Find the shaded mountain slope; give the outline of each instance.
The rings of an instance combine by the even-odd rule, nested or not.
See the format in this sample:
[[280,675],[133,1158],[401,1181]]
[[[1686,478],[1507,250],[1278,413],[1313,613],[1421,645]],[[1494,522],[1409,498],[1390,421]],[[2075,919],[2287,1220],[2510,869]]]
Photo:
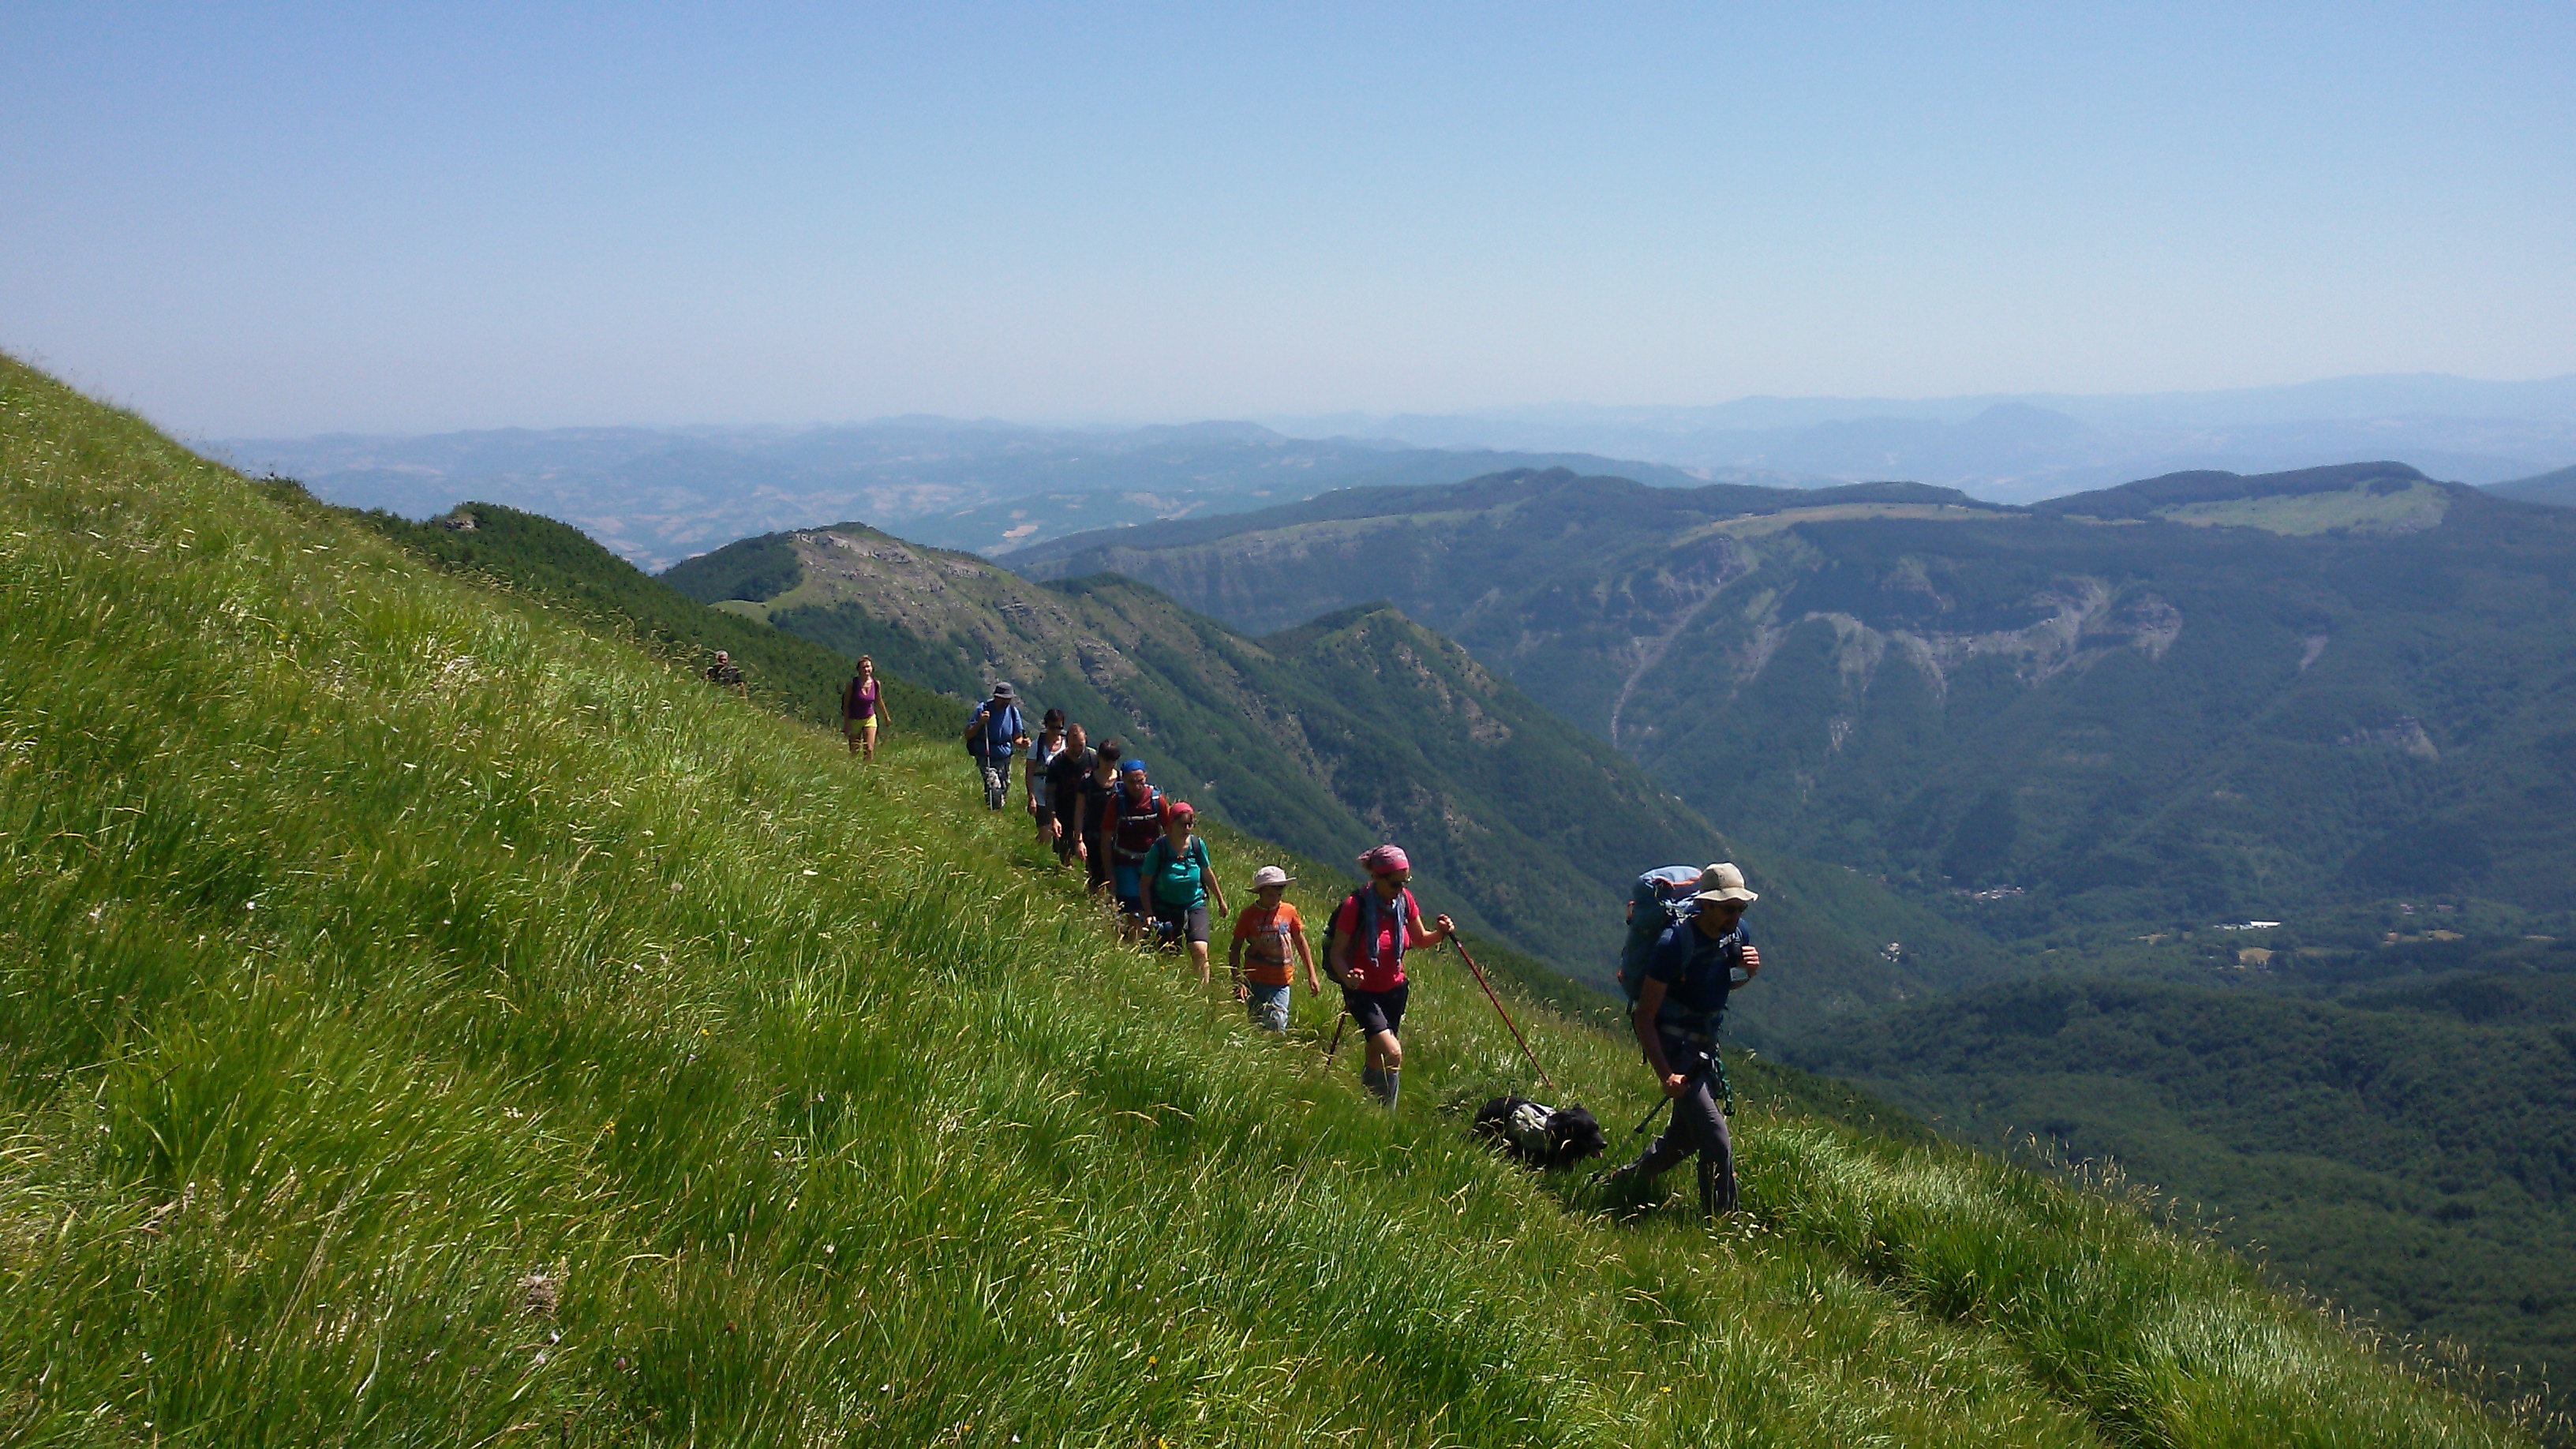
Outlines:
[[[1311,1047],[1325,1015],[1301,1002],[1296,1041],[1264,1044],[1157,958],[1118,948],[921,741],[865,771],[828,734],[719,695],[582,616],[444,572],[341,516],[271,496],[6,359],[0,364],[0,1215],[0,1371],[14,1435],[54,1443],[738,1442],[1659,1444],[1881,1440],[1930,1445],[2507,1444],[2517,1437],[2261,1286],[2234,1260],[2136,1211],[1951,1149],[1903,1149],[1791,1109],[1745,1113],[1746,1216],[1720,1233],[1661,1207],[1621,1220],[1469,1143],[1447,1111],[1511,1082],[1507,1039],[1454,968],[1424,960],[1404,1110],[1381,1111]],[[1614,1121],[1643,1107],[1629,1048],[1537,1011],[1533,1044]]]

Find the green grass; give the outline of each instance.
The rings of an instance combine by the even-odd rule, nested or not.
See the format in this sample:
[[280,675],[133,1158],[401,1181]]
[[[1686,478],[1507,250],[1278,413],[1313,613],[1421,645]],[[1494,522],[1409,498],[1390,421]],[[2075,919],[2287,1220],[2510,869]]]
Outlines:
[[[1532,1178],[1468,1143],[1457,1112],[1523,1075],[1509,1038],[1449,959],[1421,962],[1402,1111],[1381,1112],[1314,1045],[1332,1018],[1302,999],[1292,1042],[1266,1043],[1165,959],[1118,948],[1063,880],[1039,869],[1023,819],[985,814],[945,742],[901,738],[867,771],[828,733],[706,690],[692,675],[535,601],[438,570],[344,518],[263,492],[16,364],[0,361],[0,1398],[0,1435],[33,1444],[565,1443],[2426,1445],[2518,1442],[2449,1392],[2398,1370],[2204,1241],[2161,1228],[2138,1208],[1952,1149],[1876,1138],[1796,1108],[1799,1079],[1765,1077],[1740,1119],[1748,1211],[1716,1231],[1671,1204],[1623,1221],[1586,1208],[1574,1174]],[[1523,1025],[1558,1081],[1622,1133],[1645,1105],[1632,1048],[1533,1007]],[[1224,836],[1217,861],[1239,880],[1256,847]]]

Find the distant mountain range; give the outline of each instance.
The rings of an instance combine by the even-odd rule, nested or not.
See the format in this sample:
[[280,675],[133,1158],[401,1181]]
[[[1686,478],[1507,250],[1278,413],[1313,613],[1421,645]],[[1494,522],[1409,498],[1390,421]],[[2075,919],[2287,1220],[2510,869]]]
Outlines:
[[[1654,485],[1695,485],[1707,479],[1676,469],[1564,454],[1421,448],[1390,443],[1292,439],[1249,423],[1207,423],[1116,432],[1036,429],[1000,423],[906,418],[861,426],[804,430],[619,428],[230,441],[212,447],[244,471],[292,476],[328,502],[422,518],[468,497],[566,520],[641,567],[658,569],[744,536],[860,515],[937,546],[996,552],[1073,532],[1226,512],[1301,499],[1333,488],[1450,482],[1514,466],[1616,467]],[[1716,475],[1772,482],[1802,481],[1742,470]]]
[[1854,481],[1899,478],[1952,486],[1988,500],[2024,502],[2183,469],[2278,472],[2364,457],[2399,457],[2435,476],[2482,484],[2518,478],[2576,459],[2576,375],[2534,382],[2490,382],[2437,375],[2347,377],[2291,386],[2190,393],[2095,396],[2020,393],[1931,399],[1749,398],[1710,407],[1561,407],[1494,409],[1446,415],[1278,417],[1263,420],[1286,432],[1376,438],[1422,446],[1585,452],[1694,470],[1760,470]]
[[1108,430],[910,417],[839,427],[507,430],[426,436],[224,440],[209,447],[246,471],[293,476],[330,501],[423,517],[468,496],[569,520],[636,564],[654,570],[747,535],[860,517],[925,543],[996,555],[1089,530],[1241,512],[1347,487],[1448,483],[1518,467],[1563,467],[1680,488],[1712,482],[1802,486],[1898,478],[1954,487],[1979,500],[2025,502],[2179,470],[2274,472],[2363,457],[2400,458],[2433,476],[2486,485],[2527,478],[2576,459],[2576,377],[2519,384],[2423,376],[2342,379],[2290,387],[2114,397],[2039,394],[1926,399],[1749,398],[1710,407],[1522,408],[1439,416],[1356,414]]

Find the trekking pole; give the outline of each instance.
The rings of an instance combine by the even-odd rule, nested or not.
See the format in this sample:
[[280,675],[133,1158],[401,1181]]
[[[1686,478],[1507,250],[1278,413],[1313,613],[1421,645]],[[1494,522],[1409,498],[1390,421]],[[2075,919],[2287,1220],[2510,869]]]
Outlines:
[[1335,1031],[1331,1044],[1328,1048],[1327,1057],[1328,1063],[1337,1052],[1339,1041],[1344,1027],[1350,1018],[1346,1009],[1338,1017]]
[[[1654,1121],[1658,1115],[1671,1105],[1673,1098],[1664,1096],[1655,1103],[1632,1131],[1632,1135],[1642,1134]],[[1705,1068],[1692,1074],[1691,1081],[1695,1082],[1707,1072]],[[1710,1059],[1713,1062],[1717,1060],[1713,1052]]]
[[1485,992],[1532,1066],[1542,1084],[1553,1092],[1553,1084],[1539,1064],[1485,976],[1477,966],[1461,941],[1453,935],[1449,941]]

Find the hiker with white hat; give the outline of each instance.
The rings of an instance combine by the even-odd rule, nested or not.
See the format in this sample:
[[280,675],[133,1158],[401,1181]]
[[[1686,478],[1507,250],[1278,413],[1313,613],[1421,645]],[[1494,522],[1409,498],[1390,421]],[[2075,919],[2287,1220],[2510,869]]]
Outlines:
[[1320,995],[1320,982],[1296,906],[1285,903],[1284,891],[1294,880],[1279,866],[1263,866],[1252,877],[1256,898],[1236,919],[1229,954],[1229,968],[1235,979],[1235,998],[1246,1005],[1249,1017],[1258,1028],[1283,1036],[1288,1028],[1293,980],[1290,951],[1304,966],[1310,997]]
[[1613,1199],[1633,1198],[1665,1170],[1696,1154],[1703,1212],[1713,1217],[1733,1210],[1737,1200],[1731,1138],[1720,1100],[1727,1095],[1716,1036],[1731,990],[1759,972],[1761,961],[1742,925],[1744,910],[1758,898],[1733,864],[1709,866],[1693,899],[1694,914],[1663,929],[1645,963],[1637,987],[1632,1025],[1646,1060],[1674,1111],[1666,1130],[1636,1160],[1610,1175],[1605,1186]]

